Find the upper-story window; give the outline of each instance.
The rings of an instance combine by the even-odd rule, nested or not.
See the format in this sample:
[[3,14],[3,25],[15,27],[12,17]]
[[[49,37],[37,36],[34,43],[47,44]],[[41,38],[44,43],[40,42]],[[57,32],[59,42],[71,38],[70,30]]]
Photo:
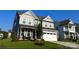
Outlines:
[[47,19],[49,19],[48,17]]
[[52,35],[54,33],[49,33]]
[[52,27],[52,25],[49,26]]
[[47,26],[47,24],[44,25]]
[[46,34],[44,31],[43,34]]
[[49,34],[51,33],[46,33]]
[[53,34],[56,35],[56,33]]
[[68,29],[68,26],[65,26],[65,29]]
[[30,24],[31,24],[30,20],[29,23]]
[[23,24],[27,23],[25,22],[27,21],[23,20]]
[[69,28],[73,27],[71,26],[73,25],[69,25]]
[[23,19],[23,24],[27,23],[26,22],[25,20],[27,19]]
[[45,23],[46,28],[47,27],[47,23]]

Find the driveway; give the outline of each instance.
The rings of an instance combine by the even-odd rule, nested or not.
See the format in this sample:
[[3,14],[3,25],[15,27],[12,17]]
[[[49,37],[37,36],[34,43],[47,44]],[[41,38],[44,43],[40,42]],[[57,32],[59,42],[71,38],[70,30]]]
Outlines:
[[67,42],[57,41],[52,42],[55,43],[62,45],[73,48],[79,48],[79,44],[78,44],[71,42]]

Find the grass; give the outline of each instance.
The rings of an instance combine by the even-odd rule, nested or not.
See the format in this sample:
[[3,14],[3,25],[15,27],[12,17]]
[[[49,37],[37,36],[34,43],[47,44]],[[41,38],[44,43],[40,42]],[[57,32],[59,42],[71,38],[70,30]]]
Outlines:
[[0,48],[3,49],[62,49],[66,48],[65,49],[70,47],[66,47],[58,44],[47,42],[43,43],[45,44],[41,46],[33,44],[36,42],[34,41],[19,41],[11,42],[11,39],[2,39],[4,40],[0,40]]

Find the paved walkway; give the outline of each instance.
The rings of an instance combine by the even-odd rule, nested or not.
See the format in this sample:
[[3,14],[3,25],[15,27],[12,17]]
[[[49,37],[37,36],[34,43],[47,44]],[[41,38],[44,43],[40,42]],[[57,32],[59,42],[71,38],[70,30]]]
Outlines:
[[79,44],[78,44],[71,42],[67,42],[57,41],[52,42],[55,43],[62,45],[73,48],[79,48]]

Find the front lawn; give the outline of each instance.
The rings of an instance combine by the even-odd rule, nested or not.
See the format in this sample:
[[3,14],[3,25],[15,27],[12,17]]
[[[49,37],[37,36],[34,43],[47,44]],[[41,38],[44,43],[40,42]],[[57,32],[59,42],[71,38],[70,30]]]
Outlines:
[[58,44],[47,42],[45,42],[45,44],[41,46],[33,44],[36,42],[34,41],[19,41],[11,42],[11,39],[2,39],[4,40],[0,40],[0,46],[1,50],[2,48],[6,49],[4,48],[9,49],[58,49],[56,48],[61,49],[68,48],[70,47],[66,47]]

